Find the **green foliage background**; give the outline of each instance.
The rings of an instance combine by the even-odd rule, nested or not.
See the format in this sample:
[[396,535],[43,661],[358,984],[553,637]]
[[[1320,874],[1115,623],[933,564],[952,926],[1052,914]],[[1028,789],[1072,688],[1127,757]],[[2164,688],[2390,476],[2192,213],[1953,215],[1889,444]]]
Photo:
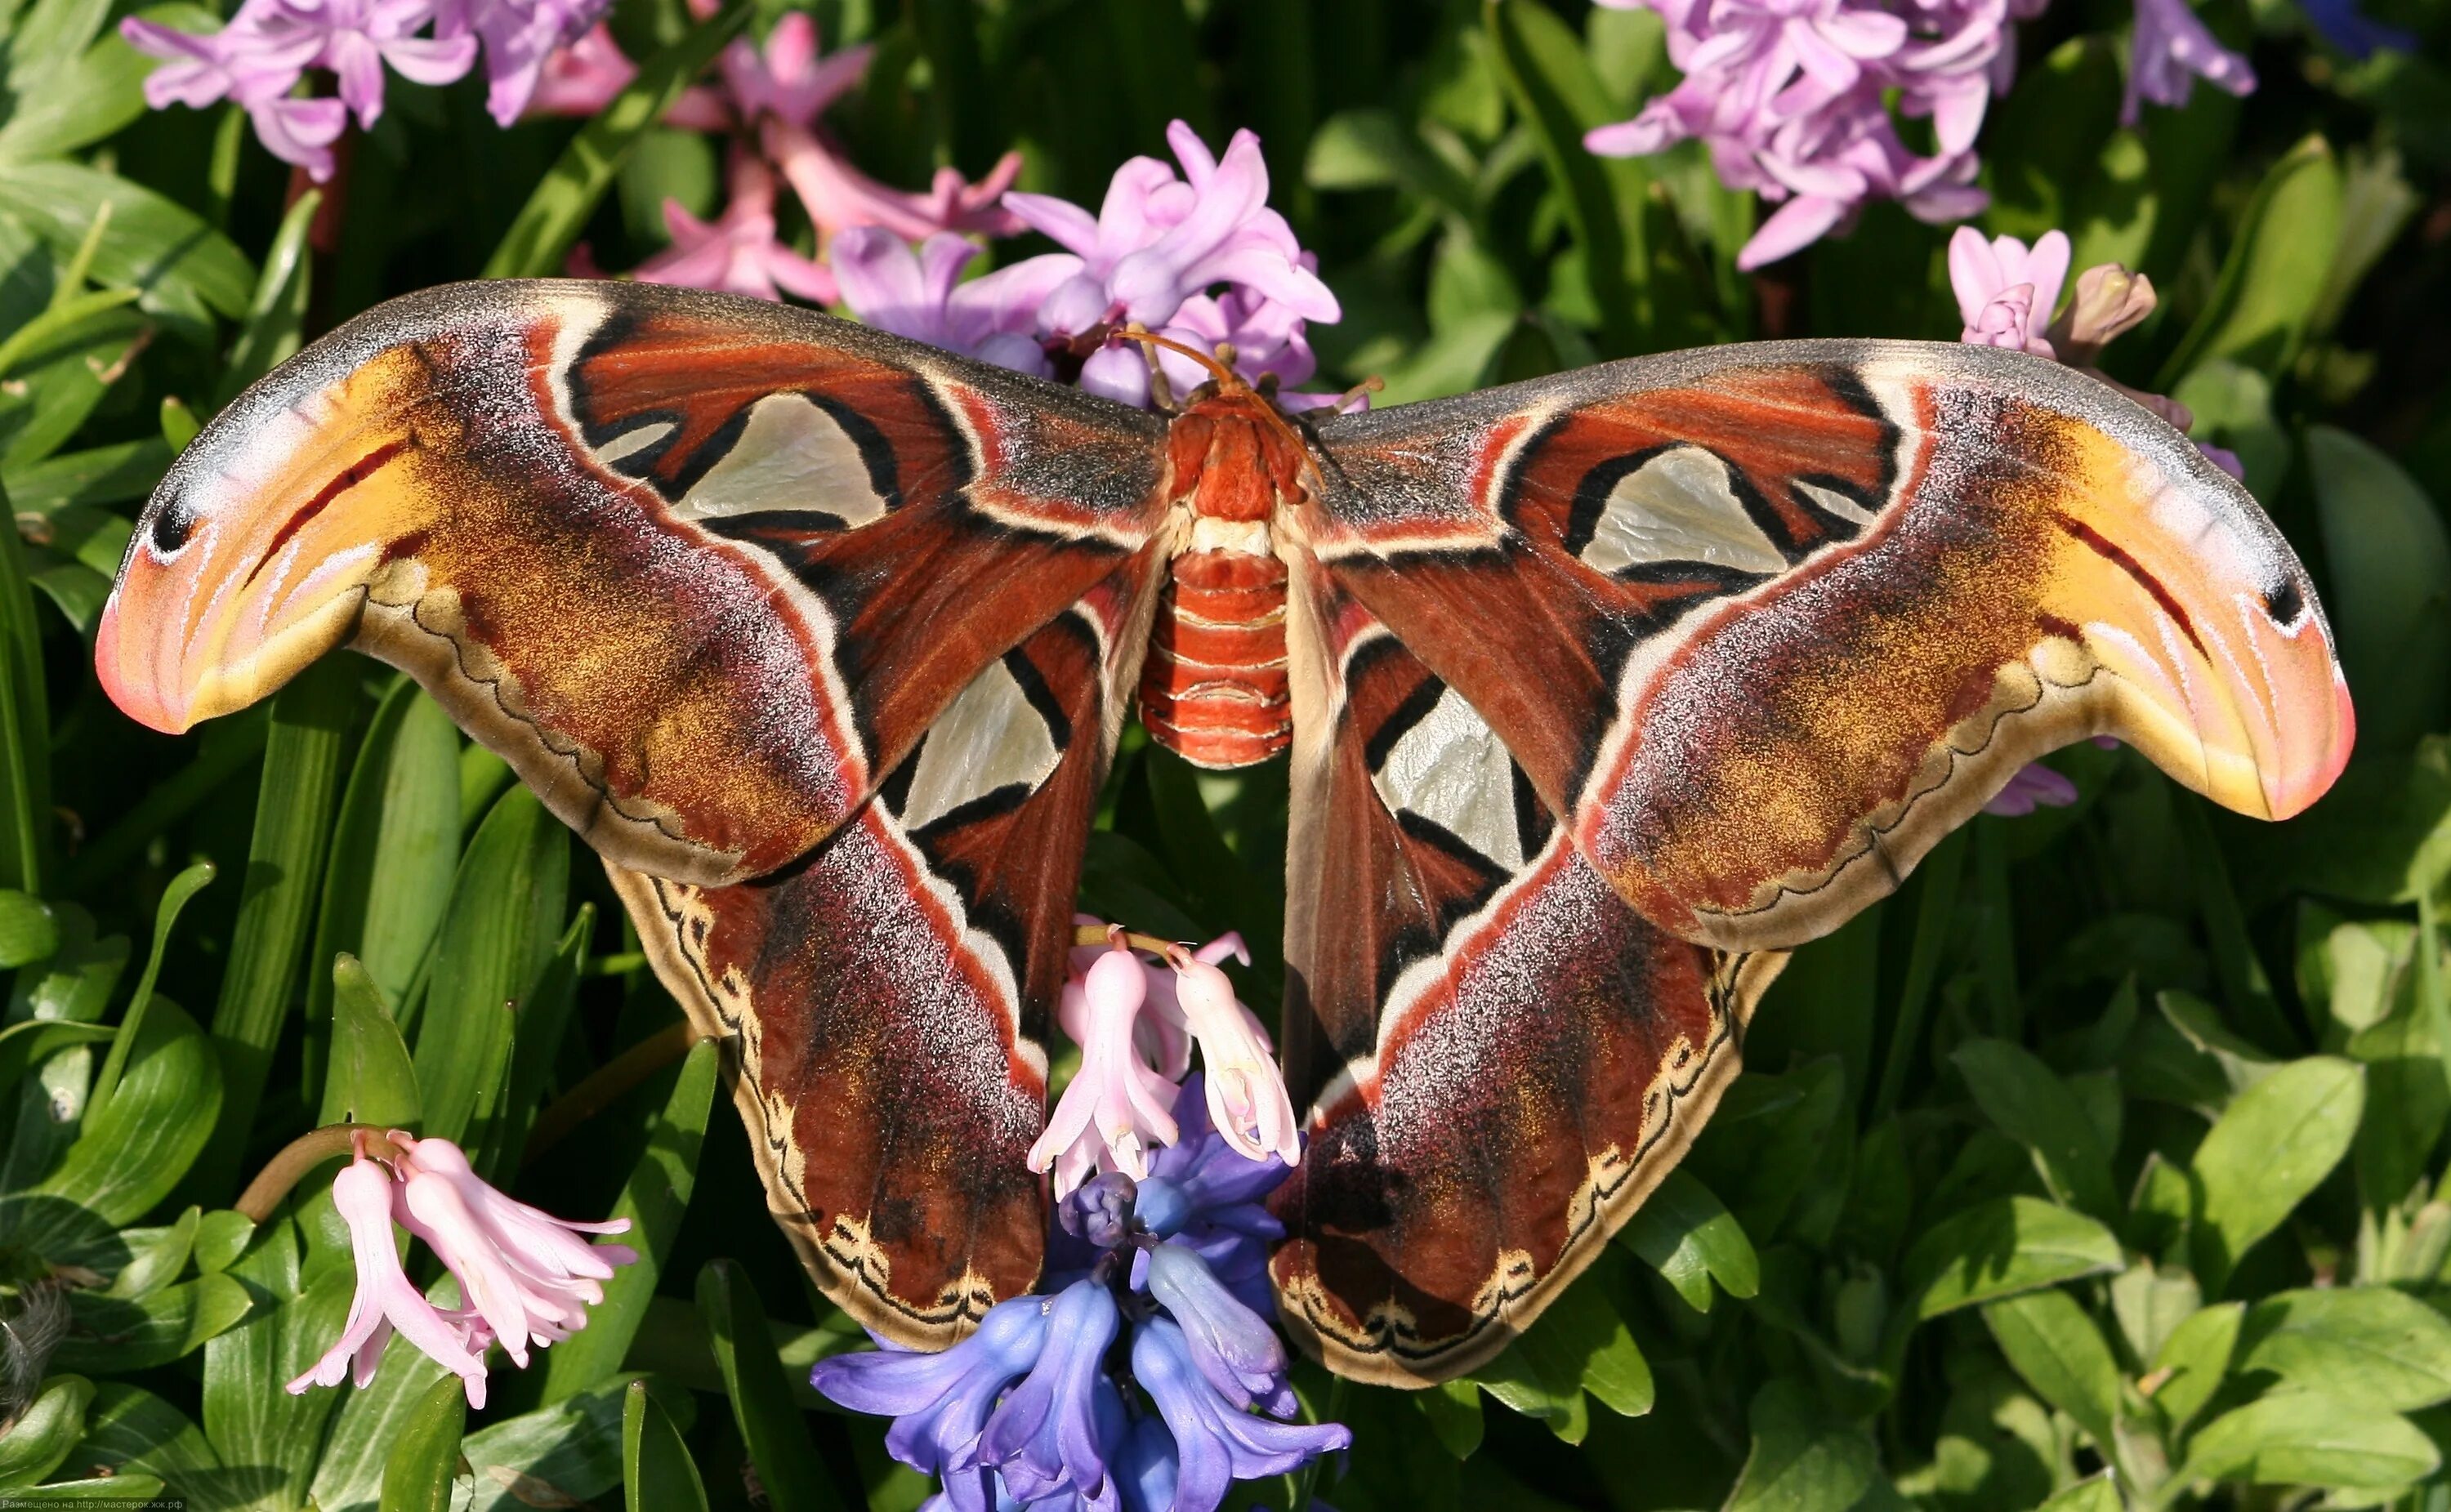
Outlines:
[[[633,54],[659,59],[598,121],[493,128],[477,87],[391,86],[391,112],[356,147],[326,250],[234,112],[147,114],[111,0],[0,2],[0,471],[19,526],[0,539],[0,958],[16,974],[0,1040],[0,1495],[179,1494],[194,1508],[915,1506],[926,1487],[883,1457],[880,1424],[825,1409],[804,1386],[808,1363],[862,1338],[807,1286],[764,1213],[743,1137],[588,856],[425,698],[369,662],[335,658],[263,707],[174,741],[136,730],[95,688],[88,638],[138,503],[197,421],[310,335],[394,292],[476,273],[554,272],[574,241],[626,267],[658,245],[662,199],[714,208],[716,146],[646,123],[749,10],[695,29],[669,0],[619,0],[613,22]],[[2079,263],[2127,261],[2155,278],[2165,308],[2113,352],[2113,374],[2189,403],[2317,569],[2361,707],[2361,754],[2335,795],[2283,829],[2230,821],[2123,752],[2068,751],[2078,807],[1971,826],[1891,901],[1800,955],[1761,1011],[1742,1077],[1693,1155],[1593,1273],[1480,1380],[1415,1396],[1300,1378],[1312,1408],[1351,1423],[1357,1447],[1317,1488],[1344,1512],[1502,1507],[1965,1508],[2451,1505],[2451,1205],[2442,1193],[2451,1012],[2438,913],[2451,866],[2451,405],[2442,382],[2451,217],[2451,16],[2436,0],[2378,1],[2427,49],[2355,66],[2311,41],[2290,0],[2211,0],[2206,18],[2254,56],[2264,88],[2116,126],[2124,6],[2057,0],[1984,135],[1993,232],[2070,231]],[[1608,163],[1577,140],[1670,82],[1656,20],[1564,3],[1400,0],[830,0],[815,7],[829,43],[877,42],[869,81],[832,118],[863,167],[901,185],[1024,147],[1028,186],[1092,204],[1126,155],[1161,150],[1166,121],[1264,134],[1283,206],[1348,312],[1314,335],[1336,379],[1383,374],[1393,403],[1647,350],[1779,334],[1954,335],[1938,230],[1876,206],[1853,232],[1751,279],[1732,265],[1757,207],[1717,187],[1696,150]],[[565,1214],[636,1217],[647,1250],[584,1331],[469,1415],[440,1370],[396,1345],[370,1391],[281,1392],[339,1327],[349,1270],[327,1198],[299,1196],[259,1227],[230,1209],[256,1167],[301,1130],[348,1116],[453,1135],[523,1196]],[[1084,904],[1161,934],[1251,934],[1255,1001],[1278,993],[1284,775],[1200,776],[1131,737],[1101,816]],[[142,13],[202,26],[207,11],[175,0]]]

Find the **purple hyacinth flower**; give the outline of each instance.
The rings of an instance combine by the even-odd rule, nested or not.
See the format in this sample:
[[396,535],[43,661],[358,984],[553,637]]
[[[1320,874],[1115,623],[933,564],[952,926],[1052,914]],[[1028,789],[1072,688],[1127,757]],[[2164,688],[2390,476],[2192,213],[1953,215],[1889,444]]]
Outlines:
[[1112,1460],[1111,1472],[1127,1512],[1168,1512],[1177,1505],[1179,1463],[1174,1440],[1160,1418],[1144,1417],[1128,1426]]
[[1090,1179],[1058,1205],[1058,1218],[1064,1229],[1100,1249],[1117,1248],[1130,1238],[1137,1198],[1136,1183],[1123,1172],[1106,1172]]
[[1117,1334],[1121,1318],[1110,1291],[1093,1280],[1075,1283],[1050,1299],[1032,1299],[1047,1306],[1046,1345],[1029,1374],[997,1406],[978,1438],[975,1463],[994,1468],[1012,1494],[1031,1503],[1069,1489],[1096,1503],[1108,1488],[1104,1446],[1095,1417],[1095,1390],[1104,1355]]
[[1282,1345],[1264,1318],[1228,1292],[1205,1262],[1185,1246],[1170,1242],[1155,1246],[1148,1251],[1147,1285],[1150,1293],[1183,1329],[1194,1365],[1210,1385],[1238,1408],[1257,1406],[1277,1417],[1287,1417],[1298,1404],[1285,1377],[1287,1361]]
[[2029,763],[2011,776],[2008,784],[1983,806],[1986,813],[2003,816],[2023,816],[2031,814],[2038,807],[2068,807],[2077,802],[2078,791],[2072,781],[2050,767],[2038,763]]
[[2245,57],[2220,45],[2186,0],[2136,0],[2133,36],[2122,118],[2123,125],[2136,125],[2144,100],[2173,108],[2186,106],[2198,77],[2234,95],[2244,96],[2256,88],[2256,77]]
[[934,1354],[886,1350],[833,1356],[816,1363],[811,1384],[830,1400],[853,1410],[894,1417],[886,1443],[892,1457],[927,1474],[963,1472],[975,1465],[983,1428],[1007,1386],[1039,1364],[1050,1332],[1049,1298],[1033,1296],[1012,1299],[990,1309],[969,1339]]
[[489,84],[487,108],[499,125],[506,128],[518,122],[537,89],[549,57],[559,49],[577,42],[610,10],[610,0],[442,0],[437,9],[436,36],[445,38],[472,35],[481,43]]
[[1183,1329],[1161,1316],[1138,1325],[1130,1353],[1134,1379],[1151,1396],[1175,1442],[1179,1463],[1175,1506],[1179,1512],[1208,1512],[1220,1505],[1233,1480],[1288,1473],[1324,1453],[1349,1448],[1352,1434],[1341,1424],[1290,1424],[1243,1412],[1220,1395],[1196,1368]]
[[316,63],[335,73],[339,96],[363,128],[372,128],[383,109],[385,66],[417,83],[437,87],[461,78],[476,62],[478,45],[472,37],[427,38],[414,35],[435,18],[431,0],[316,0],[316,4],[291,8],[302,29],[321,38]]
[[980,248],[968,238],[946,231],[931,235],[915,251],[902,237],[880,226],[853,226],[833,235],[828,256],[844,302],[863,323],[1037,377],[1050,372],[1045,351],[1031,334],[1048,291],[1069,275],[1072,260],[1060,254],[1046,254],[966,282],[960,276]]

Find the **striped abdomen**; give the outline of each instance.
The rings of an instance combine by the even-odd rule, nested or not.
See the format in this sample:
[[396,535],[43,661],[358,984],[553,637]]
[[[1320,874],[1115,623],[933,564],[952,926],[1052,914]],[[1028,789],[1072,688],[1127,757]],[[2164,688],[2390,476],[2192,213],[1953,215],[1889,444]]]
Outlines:
[[1194,550],[1174,558],[1159,607],[1140,691],[1142,719],[1154,738],[1196,765],[1228,769],[1261,761],[1286,748],[1291,729],[1284,627],[1287,572],[1275,557],[1231,548]]

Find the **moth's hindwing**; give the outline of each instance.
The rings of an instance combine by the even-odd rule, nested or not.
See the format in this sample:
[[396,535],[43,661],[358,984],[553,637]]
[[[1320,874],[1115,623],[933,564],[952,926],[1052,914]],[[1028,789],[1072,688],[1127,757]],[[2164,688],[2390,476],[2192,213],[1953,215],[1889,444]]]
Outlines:
[[1289,1234],[1271,1265],[1284,1320],[1335,1370],[1360,1379],[1407,1386],[1450,1378],[1494,1357],[1578,1274],[1685,1150],[1737,1069],[1739,1037],[1753,1005],[1783,956],[1727,954],[1673,938],[1634,912],[1580,855],[1480,713],[1370,617],[1322,579],[1315,566],[1303,577],[1293,614],[1298,711],[1287,1013],[1299,1090],[1313,1097],[1304,1163],[1273,1203]]
[[737,1102],[776,1217],[829,1297],[875,1331],[907,1345],[938,1347],[962,1336],[994,1303],[1029,1290],[1038,1272],[1046,1221],[1040,1180],[1024,1159],[1044,1122],[1047,1019],[1062,983],[1080,866],[1123,696],[1135,674],[1151,565],[1146,553],[972,679],[873,798],[801,863],[752,882],[710,890],[614,869],[614,877],[660,973],[702,1030],[726,1040]]

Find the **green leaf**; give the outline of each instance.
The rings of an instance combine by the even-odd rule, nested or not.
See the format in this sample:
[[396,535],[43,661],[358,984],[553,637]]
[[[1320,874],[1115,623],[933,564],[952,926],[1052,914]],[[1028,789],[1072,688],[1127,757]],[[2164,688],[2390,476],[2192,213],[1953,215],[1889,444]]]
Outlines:
[[398,1424],[395,1440],[386,1458],[381,1486],[380,1512],[450,1512],[461,1456],[466,1412],[465,1388],[459,1376],[446,1374],[417,1396]]
[[2441,1465],[2441,1454],[2431,1440],[2406,1419],[2354,1400],[2295,1390],[2273,1393],[2213,1420],[2193,1436],[2180,1477],[2185,1480],[2242,1481],[2259,1484],[2370,1487],[2399,1486],[2432,1474]]
[[1670,1171],[1618,1233],[1618,1240],[1655,1267],[1697,1312],[1710,1310],[1712,1279],[1734,1297],[1750,1298],[1759,1293],[1759,1261],[1742,1227],[1699,1178],[1679,1168]]
[[41,1502],[72,1504],[81,1502],[101,1502],[115,1511],[132,1504],[144,1507],[161,1493],[167,1484],[161,1478],[140,1472],[110,1477],[51,1483],[40,1488]]
[[[156,997],[132,1045],[124,1079],[107,1107],[88,1107],[82,1132],[57,1169],[33,1188],[35,1193],[66,1200],[116,1226],[133,1222],[166,1198],[209,1142],[222,1100],[221,1075],[212,1046],[193,1020],[170,999]],[[12,1234],[12,1240],[40,1251],[43,1232],[38,1222]]]
[[[15,98],[5,127],[0,127],[0,157],[29,161],[62,155],[108,138],[145,113],[143,80],[155,65],[115,34],[107,33],[79,53],[34,58],[11,56],[10,89]],[[199,5],[176,3],[148,7],[137,13],[151,21],[191,30],[211,30],[219,18]]]
[[490,1130],[480,1169],[489,1169],[497,1180],[507,1182],[519,1162],[539,1108],[555,1057],[563,1047],[580,972],[594,930],[595,907],[590,903],[580,906],[531,992],[517,1019],[511,1066],[498,1127]]
[[437,939],[435,958],[416,1037],[415,1060],[423,1104],[425,1133],[472,1146],[482,1145],[481,1119],[490,1117],[511,1066],[516,1011],[550,957],[563,919],[569,863],[569,833],[524,786],[514,786],[497,802],[467,846]]
[[49,456],[31,463],[0,469],[0,477],[17,512],[44,517],[74,504],[106,505],[145,498],[173,459],[172,448],[156,438],[146,438]]
[[114,1382],[101,1382],[88,1409],[86,1433],[69,1461],[76,1471],[110,1471],[113,1479],[100,1481],[106,1486],[152,1475],[196,1502],[200,1512],[232,1505],[218,1459],[198,1426],[174,1405],[149,1391]]
[[2444,684],[2451,678],[2451,541],[2437,507],[2406,472],[2365,441],[2332,426],[2309,426],[2304,440],[2328,567],[2325,599],[2357,712],[2363,751],[2400,752],[2420,735],[2442,728],[2451,710]]
[[2341,236],[2343,181],[2331,147],[2320,136],[2309,136],[2278,162],[2258,187],[2226,260],[2211,299],[2153,386],[2167,393],[2195,365],[2211,359],[2229,359],[2277,376],[2292,360],[2319,300]]
[[87,1115],[89,1121],[99,1116],[116,1095],[127,1058],[142,1032],[171,931],[188,900],[216,878],[216,870],[209,861],[198,861],[170,879],[159,899],[148,958],[124,1014],[118,1034],[100,1072],[96,1075]]
[[241,1506],[266,1512],[290,1512],[302,1500],[314,1468],[326,1420],[339,1402],[336,1390],[316,1388],[293,1397],[284,1386],[311,1367],[340,1335],[351,1303],[356,1279],[346,1267],[328,1270],[309,1287],[302,1285],[299,1248],[292,1226],[284,1219],[260,1227],[253,1244],[225,1275],[247,1286],[258,1306],[247,1323],[208,1342],[205,1350],[201,1421],[223,1463],[251,1472]]
[[2191,1168],[2201,1199],[2193,1229],[2197,1272],[2208,1294],[2219,1295],[2237,1261],[2252,1245],[2276,1228],[2343,1159],[2353,1141],[2363,1106],[2363,1070],[2354,1061],[2326,1056],[2303,1059],[2283,1065],[2238,1095],[2200,1144]]
[[581,128],[552,169],[540,180],[482,271],[486,278],[544,277],[559,274],[567,252],[641,136],[657,123],[684,90],[747,22],[754,10],[748,3],[734,3],[696,25],[689,32],[647,60],[628,86]]
[[256,1225],[245,1215],[232,1209],[218,1209],[205,1213],[199,1221],[193,1252],[200,1272],[210,1274],[225,1270],[236,1263],[251,1242]]
[[121,1236],[130,1257],[112,1279],[106,1295],[116,1298],[139,1298],[173,1282],[186,1267],[202,1219],[201,1209],[190,1205],[173,1225],[154,1228],[123,1230]]
[[2162,1376],[2153,1394],[2174,1432],[2184,1428],[2208,1402],[2229,1370],[2244,1315],[2243,1305],[2228,1302],[2194,1312],[2175,1327],[2151,1358],[2148,1376]]
[[1412,1394],[1412,1399],[1429,1422],[1434,1434],[1448,1453],[1460,1462],[1470,1458],[1479,1448],[1483,1439],[1484,1425],[1479,1387],[1470,1380],[1449,1381]]
[[639,1256],[604,1285],[604,1301],[591,1309],[587,1327],[546,1352],[543,1398],[549,1404],[599,1385],[618,1369],[637,1332],[687,1211],[721,1057],[716,1041],[702,1040],[692,1049],[641,1156],[614,1208],[613,1218],[629,1220],[631,1227],[619,1239]]
[[2190,434],[2199,441],[2224,446],[2237,455],[2245,470],[2244,483],[2259,499],[2272,499],[2284,481],[2291,461],[2290,440],[2273,414],[2271,382],[2263,372],[2222,358],[2198,364],[2168,396],[2193,413]]
[[1989,1305],[1983,1310],[1984,1320],[2011,1365],[2045,1402],[2068,1413],[2108,1453],[2115,1446],[2114,1424],[2118,1410],[2120,1372],[2107,1342],[2084,1310],[2064,1290],[2045,1289]]
[[225,404],[246,386],[299,349],[305,316],[310,278],[306,238],[324,198],[321,190],[309,188],[290,205],[266,252],[250,304],[223,371],[216,407]]
[[[0,650],[0,885],[36,893],[44,892],[50,828],[50,735],[40,629],[29,583],[26,555],[16,528],[0,531],[0,638],[7,643]],[[0,514],[11,508],[6,494],[0,494]]]
[[0,1436],[0,1489],[12,1489],[33,1485],[60,1465],[84,1433],[88,1407],[96,1392],[92,1383],[78,1375],[56,1375],[45,1382],[35,1401]]
[[686,1512],[707,1508],[706,1493],[693,1459],[669,1419],[649,1396],[643,1381],[633,1381],[623,1393],[622,1447],[624,1496],[627,1512]]
[[1825,1414],[1803,1387],[1788,1381],[1774,1381],[1755,1396],[1749,1414],[1752,1446],[1724,1512],[1848,1512],[1873,1483],[1879,1469],[1876,1446],[1862,1432]]
[[226,1088],[216,1145],[207,1152],[197,1179],[208,1194],[218,1196],[223,1184],[235,1179],[271,1059],[297,993],[343,770],[345,740],[360,701],[359,674],[347,658],[332,657],[309,666],[274,697],[238,915],[211,1028]]
[[2288,1386],[2398,1411],[2410,1411],[2451,1399],[2451,1321],[2414,1297],[2385,1286],[2359,1286],[2290,1290],[2258,1301],[2247,1313],[2238,1346],[2240,1371],[2271,1370]]
[[[345,1390],[317,1463],[309,1497],[320,1512],[374,1512],[385,1483],[387,1462],[439,1382],[452,1386],[455,1400],[465,1398],[460,1380],[396,1334],[387,1345],[373,1381],[366,1388]],[[426,1289],[426,1297],[439,1307],[457,1306],[460,1296],[456,1281],[446,1275]],[[453,1465],[458,1463],[458,1434],[452,1435]]]
[[151,189],[92,168],[63,161],[0,162],[0,211],[16,216],[65,255],[82,245],[105,204],[111,207],[91,265],[91,277],[100,285],[142,289],[141,308],[180,324],[200,342],[209,337],[213,315],[236,317],[245,310],[255,283],[252,269],[234,245],[192,213]]
[[1409,124],[1390,110],[1365,108],[1343,111],[1321,123],[1307,147],[1304,179],[1317,188],[1349,190],[1394,187],[1430,202],[1449,214],[1470,219],[1476,210],[1473,184],[1455,165],[1430,148]]
[[208,1275],[131,1300],[81,1292],[71,1294],[72,1325],[53,1358],[61,1368],[82,1371],[122,1373],[162,1365],[188,1355],[245,1320],[252,1306],[246,1287],[225,1275]]
[[2112,1310],[2133,1358],[2150,1361],[2177,1326],[2202,1307],[2202,1295],[2193,1275],[2182,1268],[2157,1267],[2148,1259],[2140,1259],[2108,1285]]
[[335,960],[330,1067],[316,1122],[323,1125],[349,1122],[412,1129],[421,1120],[421,1096],[413,1063],[382,992],[356,958],[343,953]]
[[331,1010],[333,982],[320,969],[341,952],[355,954],[388,1003],[402,1004],[447,909],[459,858],[459,734],[446,714],[410,679],[402,677],[382,701],[356,757],[338,815],[318,917],[305,1013],[310,1037],[306,1077],[309,1093],[320,1090],[320,1041]]
[[[529,1512],[538,1506],[565,1506],[603,1495],[618,1483],[622,1466],[621,1424],[623,1394],[632,1376],[625,1375],[549,1406],[490,1424],[465,1436],[461,1450],[474,1470],[474,1496],[464,1512]],[[661,1383],[649,1377],[649,1390],[684,1434],[694,1420],[693,1401],[687,1390],[665,1391]]]
[[31,1069],[61,1051],[75,1046],[111,1041],[117,1037],[117,1030],[108,1025],[35,1020],[14,1025],[0,1033],[0,1086],[15,1086]]
[[1922,1320],[2077,1278],[2121,1269],[2125,1259],[2116,1236],[2103,1225],[2083,1215],[2031,1197],[2015,1196],[1982,1203],[1941,1220],[1913,1244],[1901,1266],[1902,1296],[1912,1300],[1901,1321]]
[[840,1506],[839,1497],[814,1451],[760,1304],[750,1282],[734,1262],[717,1259],[702,1268],[695,1286],[698,1312],[704,1322],[738,1432],[772,1505],[779,1512],[801,1512]]
[[1488,2],[1482,16],[1502,78],[1559,195],[1608,354],[1619,355],[1701,338],[1707,330],[1699,290],[1660,252],[1670,213],[1654,200],[1652,171],[1640,158],[1601,158],[1583,147],[1583,133],[1623,116],[1595,73],[1581,39],[1546,8]]
[[2094,1124],[2069,1087],[2029,1051],[2004,1039],[1977,1038],[1963,1043],[1951,1056],[1986,1116],[2006,1135],[2028,1147],[2054,1198],[2096,1218],[2110,1219],[2122,1210],[2111,1177],[2109,1154]]
[[2106,1471],[2079,1482],[2052,1495],[2036,1508],[2034,1512],[2123,1512],[2115,1472]]

